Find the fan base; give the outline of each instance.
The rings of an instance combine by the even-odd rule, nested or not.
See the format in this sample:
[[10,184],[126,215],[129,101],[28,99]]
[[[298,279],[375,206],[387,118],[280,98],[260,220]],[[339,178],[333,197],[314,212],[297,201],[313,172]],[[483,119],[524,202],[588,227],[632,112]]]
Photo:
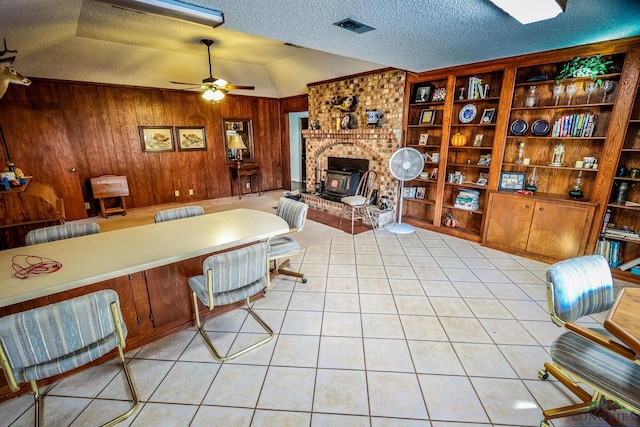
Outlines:
[[403,223],[395,223],[386,228],[386,231],[387,230],[394,233],[401,234],[405,234],[412,233],[415,231],[415,227],[411,225]]

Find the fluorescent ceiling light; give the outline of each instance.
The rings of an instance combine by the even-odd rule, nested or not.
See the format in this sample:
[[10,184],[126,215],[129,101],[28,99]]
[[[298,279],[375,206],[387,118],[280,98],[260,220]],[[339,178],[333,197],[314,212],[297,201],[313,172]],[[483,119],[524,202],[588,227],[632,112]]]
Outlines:
[[224,23],[224,18],[223,13],[217,10],[207,8],[175,0],[98,0],[125,8],[173,18],[186,21],[213,27],[214,28]]
[[527,24],[553,18],[565,11],[566,4],[566,0],[489,0],[504,11],[523,24]]

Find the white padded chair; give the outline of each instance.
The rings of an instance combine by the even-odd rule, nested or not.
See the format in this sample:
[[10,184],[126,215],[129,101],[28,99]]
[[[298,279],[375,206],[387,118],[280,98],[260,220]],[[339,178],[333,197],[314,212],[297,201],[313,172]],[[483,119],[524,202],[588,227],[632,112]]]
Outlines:
[[42,417],[42,398],[38,388],[37,381],[67,372],[98,359],[117,347],[131,395],[132,407],[127,411],[104,425],[113,426],[133,414],[138,404],[138,399],[128,366],[125,361],[123,352],[127,330],[122,318],[117,292],[111,290],[104,290],[0,318],[0,363],[10,389],[18,392],[22,383],[29,383],[35,400],[35,425],[39,427]]
[[[609,266],[605,258],[599,255],[591,255],[565,260],[554,264],[547,269],[547,294],[549,311],[554,323],[569,330],[554,340],[550,348],[552,363],[544,363],[545,368],[538,373],[541,379],[547,379],[550,373],[582,401],[582,403],[543,411],[544,418],[540,426],[547,426],[550,419],[574,416],[582,416],[597,411],[603,406],[623,408],[640,416],[640,365],[633,352],[618,342],[609,332],[602,328],[589,329],[574,322],[582,317],[609,310],[614,301],[613,282]],[[594,392],[587,391],[578,384],[585,385]]]
[[356,219],[362,219],[367,218],[374,229],[375,229],[375,224],[368,209],[370,202],[377,180],[377,173],[372,170],[368,170],[362,175],[355,193],[353,196],[347,196],[340,199],[343,206],[340,222],[340,227],[346,211],[350,211],[351,215],[351,234],[354,234],[354,223]]
[[154,222],[157,223],[169,221],[202,215],[204,214],[204,209],[200,206],[190,206],[186,207],[182,207],[169,209],[158,212],[154,215]]
[[29,231],[25,237],[25,243],[28,245],[32,245],[82,236],[100,233],[101,229],[97,223],[88,221],[86,222],[76,222],[46,227]]
[[[268,288],[270,284],[269,265],[269,244],[262,242],[253,245],[211,256],[205,259],[203,266],[203,275],[196,276],[189,279],[189,285],[192,289],[196,326],[216,359],[220,361],[231,360],[270,341],[274,334],[271,328],[259,317],[250,304],[250,298]],[[207,334],[203,329],[201,322],[198,301],[202,302],[210,311],[216,307],[235,303],[246,300],[246,308],[253,317],[264,329],[268,335],[264,338],[248,347],[231,354],[223,356],[218,352]]]
[[[300,278],[303,284],[307,282],[304,274],[284,269],[290,262],[290,257],[299,253],[301,249],[299,243],[289,236],[275,236],[268,240],[270,247],[270,260],[273,265],[271,271],[271,278],[279,274]],[[308,207],[305,203],[284,197],[280,199],[277,207],[276,214],[285,220],[289,224],[289,233],[302,231],[306,222]],[[280,262],[284,257],[284,261]]]

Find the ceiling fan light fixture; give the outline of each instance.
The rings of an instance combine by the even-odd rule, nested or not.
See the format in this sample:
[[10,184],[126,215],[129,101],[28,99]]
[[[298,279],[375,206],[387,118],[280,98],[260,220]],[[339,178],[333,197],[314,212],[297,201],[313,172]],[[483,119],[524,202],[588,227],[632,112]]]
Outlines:
[[224,90],[218,89],[208,88],[202,95],[203,98],[208,101],[218,102],[225,98],[226,94]]
[[220,87],[222,87],[227,86],[229,82],[223,79],[217,78],[213,83],[213,85]]
[[554,18],[565,11],[566,5],[566,0],[489,0],[495,5],[510,15],[522,24],[526,24]]
[[168,17],[199,24],[215,28],[224,23],[224,16],[222,12],[214,9],[211,9],[177,0],[98,0],[117,6],[134,10]]

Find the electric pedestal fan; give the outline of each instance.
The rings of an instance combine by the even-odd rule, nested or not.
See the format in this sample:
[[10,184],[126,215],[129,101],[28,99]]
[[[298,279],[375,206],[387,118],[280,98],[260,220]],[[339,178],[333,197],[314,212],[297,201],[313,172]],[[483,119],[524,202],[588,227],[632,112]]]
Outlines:
[[402,223],[403,200],[404,190],[404,182],[412,180],[418,177],[423,170],[424,164],[424,158],[421,152],[416,149],[406,147],[398,150],[393,154],[389,162],[390,173],[400,182],[400,189],[398,195],[399,202],[398,215],[398,222],[393,224],[386,229],[395,233],[411,233],[415,231],[415,227]]

